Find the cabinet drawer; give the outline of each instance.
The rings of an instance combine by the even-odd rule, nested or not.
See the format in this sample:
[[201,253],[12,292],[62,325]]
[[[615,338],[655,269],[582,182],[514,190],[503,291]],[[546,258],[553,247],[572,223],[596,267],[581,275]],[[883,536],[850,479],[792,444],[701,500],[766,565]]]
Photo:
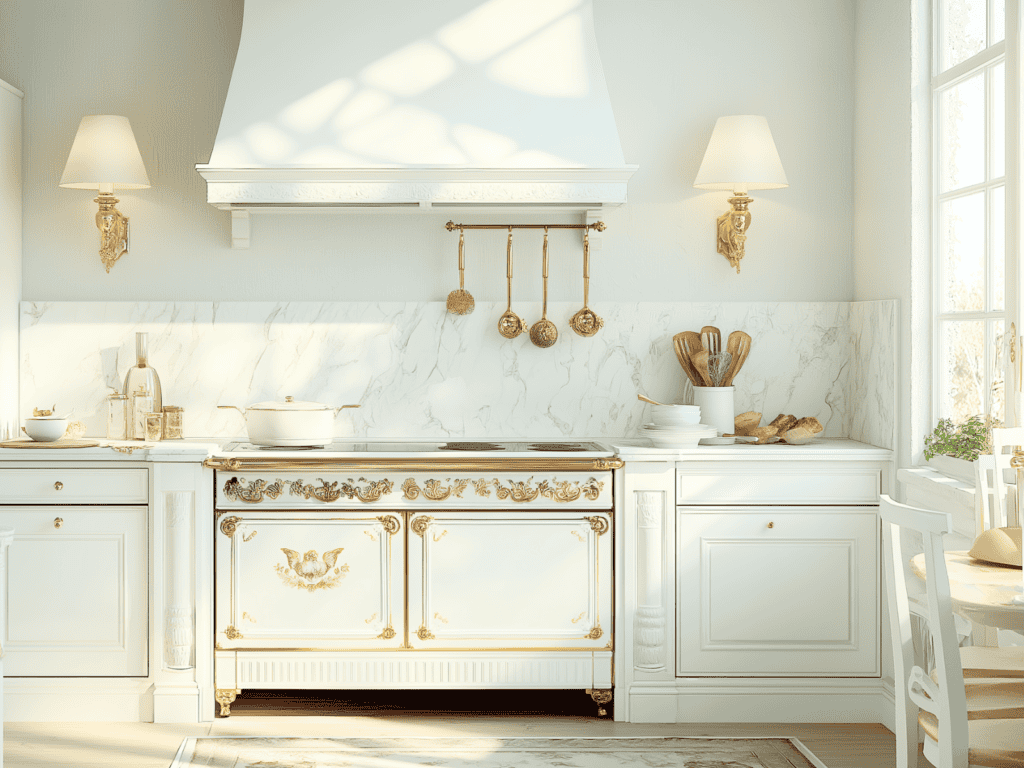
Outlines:
[[147,507],[57,506],[47,507],[0,507],[0,524],[16,531],[7,559],[6,629],[3,642],[5,676],[146,676],[147,668],[148,585],[147,580]]
[[739,462],[684,462],[677,466],[677,505],[704,504],[878,504],[882,471],[877,466],[846,463],[839,466],[811,466],[806,462],[774,462],[755,465]]
[[677,674],[684,676],[875,676],[879,673],[878,624],[878,521],[876,508],[840,507],[724,507],[680,510],[677,519],[678,553]]
[[0,504],[148,504],[148,471],[144,468],[118,469],[46,468],[0,469]]

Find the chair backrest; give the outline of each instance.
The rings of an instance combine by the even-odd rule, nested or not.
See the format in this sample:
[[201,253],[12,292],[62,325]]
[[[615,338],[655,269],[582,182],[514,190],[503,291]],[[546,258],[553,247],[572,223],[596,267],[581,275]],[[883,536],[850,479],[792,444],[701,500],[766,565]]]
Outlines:
[[1020,519],[1014,521],[1015,515],[1008,509],[1007,492],[1004,477],[1004,470],[1010,469],[1010,462],[1013,457],[1013,447],[1024,446],[1024,427],[994,428],[992,432],[993,454],[996,464],[996,469],[993,473],[992,487],[1000,515],[1001,524],[988,527],[1004,527],[1012,524],[1021,525]]
[[[880,505],[883,534],[883,557],[893,649],[897,723],[897,766],[916,766],[917,756],[918,707],[927,710],[937,717],[940,740],[938,744],[939,768],[968,768],[968,739],[966,697],[963,675],[953,617],[948,577],[941,536],[953,530],[951,515],[900,504],[882,494]],[[938,683],[933,681],[927,671],[914,664],[914,652],[906,577],[907,559],[903,552],[901,530],[915,531],[924,542],[928,617],[933,641]]]
[[1005,527],[1007,513],[1004,498],[1005,485],[1001,476],[1002,470],[998,468],[996,455],[980,455],[975,462],[975,476],[976,536],[991,528]]

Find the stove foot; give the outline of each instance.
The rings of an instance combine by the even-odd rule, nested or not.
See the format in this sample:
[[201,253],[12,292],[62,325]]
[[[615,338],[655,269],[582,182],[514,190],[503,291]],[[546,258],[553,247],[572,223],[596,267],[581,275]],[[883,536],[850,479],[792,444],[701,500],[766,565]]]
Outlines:
[[604,706],[612,701],[614,692],[610,689],[587,689],[586,691],[591,697],[598,707],[598,717],[605,717],[608,713]]
[[234,689],[216,689],[215,694],[215,698],[220,707],[219,717],[230,717],[230,706],[235,700],[237,695],[241,691]]

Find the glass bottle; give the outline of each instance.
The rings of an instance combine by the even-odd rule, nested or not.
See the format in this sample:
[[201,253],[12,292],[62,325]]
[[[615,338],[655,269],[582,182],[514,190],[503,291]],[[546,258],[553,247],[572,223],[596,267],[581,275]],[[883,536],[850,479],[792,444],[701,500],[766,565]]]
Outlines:
[[[123,394],[131,397],[142,391],[143,395],[151,397],[152,401],[149,408],[150,412],[160,412],[162,408],[162,391],[159,377],[157,373],[148,363],[148,334],[144,332],[137,332],[136,340],[137,364],[128,371],[125,378],[123,389]],[[129,417],[128,432],[128,439],[144,439],[144,434],[134,433],[132,419]]]

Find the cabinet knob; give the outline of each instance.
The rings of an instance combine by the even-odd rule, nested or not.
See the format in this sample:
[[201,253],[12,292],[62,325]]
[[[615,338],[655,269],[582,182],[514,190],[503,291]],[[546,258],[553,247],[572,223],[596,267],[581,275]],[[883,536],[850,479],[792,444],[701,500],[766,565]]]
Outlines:
[[59,491],[63,489],[63,483],[60,481],[55,481],[54,486],[55,490]]
[[58,517],[54,519],[54,527],[57,529],[61,528],[64,522],[62,518]]
[[772,521],[768,522],[767,526],[769,529],[774,528],[774,522],[770,522]]

